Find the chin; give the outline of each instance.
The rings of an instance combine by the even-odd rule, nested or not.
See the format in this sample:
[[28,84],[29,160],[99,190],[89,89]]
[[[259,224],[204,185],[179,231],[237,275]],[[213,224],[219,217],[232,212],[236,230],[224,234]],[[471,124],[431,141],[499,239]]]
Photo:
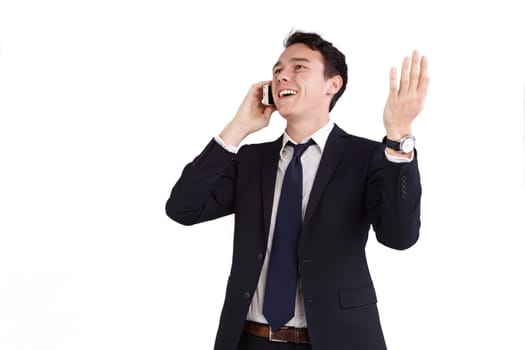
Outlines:
[[283,107],[278,109],[279,114],[285,119],[291,119],[298,114],[295,112],[290,108]]
[[290,112],[285,109],[278,109],[279,114],[285,119],[288,119],[290,116]]

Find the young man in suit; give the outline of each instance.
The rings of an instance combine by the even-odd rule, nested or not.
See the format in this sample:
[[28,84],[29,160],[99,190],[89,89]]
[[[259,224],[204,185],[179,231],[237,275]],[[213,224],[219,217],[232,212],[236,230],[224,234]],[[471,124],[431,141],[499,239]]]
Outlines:
[[[166,204],[167,216],[182,224],[191,225],[235,213],[234,242],[232,265],[215,345],[216,350],[255,349],[386,350],[376,305],[376,296],[366,261],[365,248],[371,225],[380,243],[395,249],[407,249],[419,238],[421,188],[411,123],[422,109],[428,86],[427,60],[416,52],[404,59],[399,82],[395,68],[390,71],[390,90],[383,116],[386,135],[382,143],[347,134],[330,120],[329,113],[345,89],[347,82],[347,67],[344,54],[316,33],[294,32],[286,40],[284,50],[273,67],[272,92],[275,105],[262,105],[263,81],[252,86],[233,119],[183,171]],[[267,126],[275,109],[287,120],[284,134],[276,141],[237,148],[246,136]]]

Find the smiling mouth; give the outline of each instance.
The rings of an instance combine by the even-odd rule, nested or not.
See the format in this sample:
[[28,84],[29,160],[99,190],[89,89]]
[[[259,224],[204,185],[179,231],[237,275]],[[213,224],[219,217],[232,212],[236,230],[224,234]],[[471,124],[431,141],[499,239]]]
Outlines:
[[296,95],[297,93],[297,91],[288,89],[284,90],[281,90],[278,95],[279,95],[280,98],[289,96]]

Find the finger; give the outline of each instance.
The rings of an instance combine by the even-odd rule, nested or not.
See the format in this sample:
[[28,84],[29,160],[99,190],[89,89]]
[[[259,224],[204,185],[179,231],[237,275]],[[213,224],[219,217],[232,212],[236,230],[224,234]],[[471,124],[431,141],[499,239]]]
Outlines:
[[260,90],[263,86],[263,85],[267,84],[271,84],[271,80],[269,81],[261,81],[256,83],[251,86],[251,90],[255,91],[256,90]]
[[402,92],[407,91],[409,87],[409,81],[410,75],[409,77],[410,65],[410,59],[409,57],[405,57],[402,64],[401,78],[399,91]]
[[390,69],[389,77],[390,83],[390,95],[393,96],[397,97],[398,88],[397,79],[397,74],[396,67],[395,69],[394,67]]
[[410,86],[409,88],[415,92],[418,88],[419,77],[420,71],[420,58],[419,51],[415,50],[412,55],[411,67],[410,72]]
[[418,84],[418,92],[422,97],[423,98],[425,97],[427,93],[428,87],[430,81],[428,71],[428,61],[427,59],[424,55],[421,59],[420,68],[420,72]]
[[250,94],[255,97],[255,98],[260,99],[262,98],[263,94],[262,88],[264,84],[269,84],[272,82],[270,81],[259,81],[261,82],[254,83],[250,88]]

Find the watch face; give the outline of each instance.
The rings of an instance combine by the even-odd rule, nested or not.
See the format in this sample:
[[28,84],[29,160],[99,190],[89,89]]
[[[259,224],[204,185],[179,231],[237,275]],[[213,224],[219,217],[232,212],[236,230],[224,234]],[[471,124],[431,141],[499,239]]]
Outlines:
[[401,143],[401,151],[404,153],[409,153],[413,151],[415,147],[415,138],[411,137],[406,137]]

